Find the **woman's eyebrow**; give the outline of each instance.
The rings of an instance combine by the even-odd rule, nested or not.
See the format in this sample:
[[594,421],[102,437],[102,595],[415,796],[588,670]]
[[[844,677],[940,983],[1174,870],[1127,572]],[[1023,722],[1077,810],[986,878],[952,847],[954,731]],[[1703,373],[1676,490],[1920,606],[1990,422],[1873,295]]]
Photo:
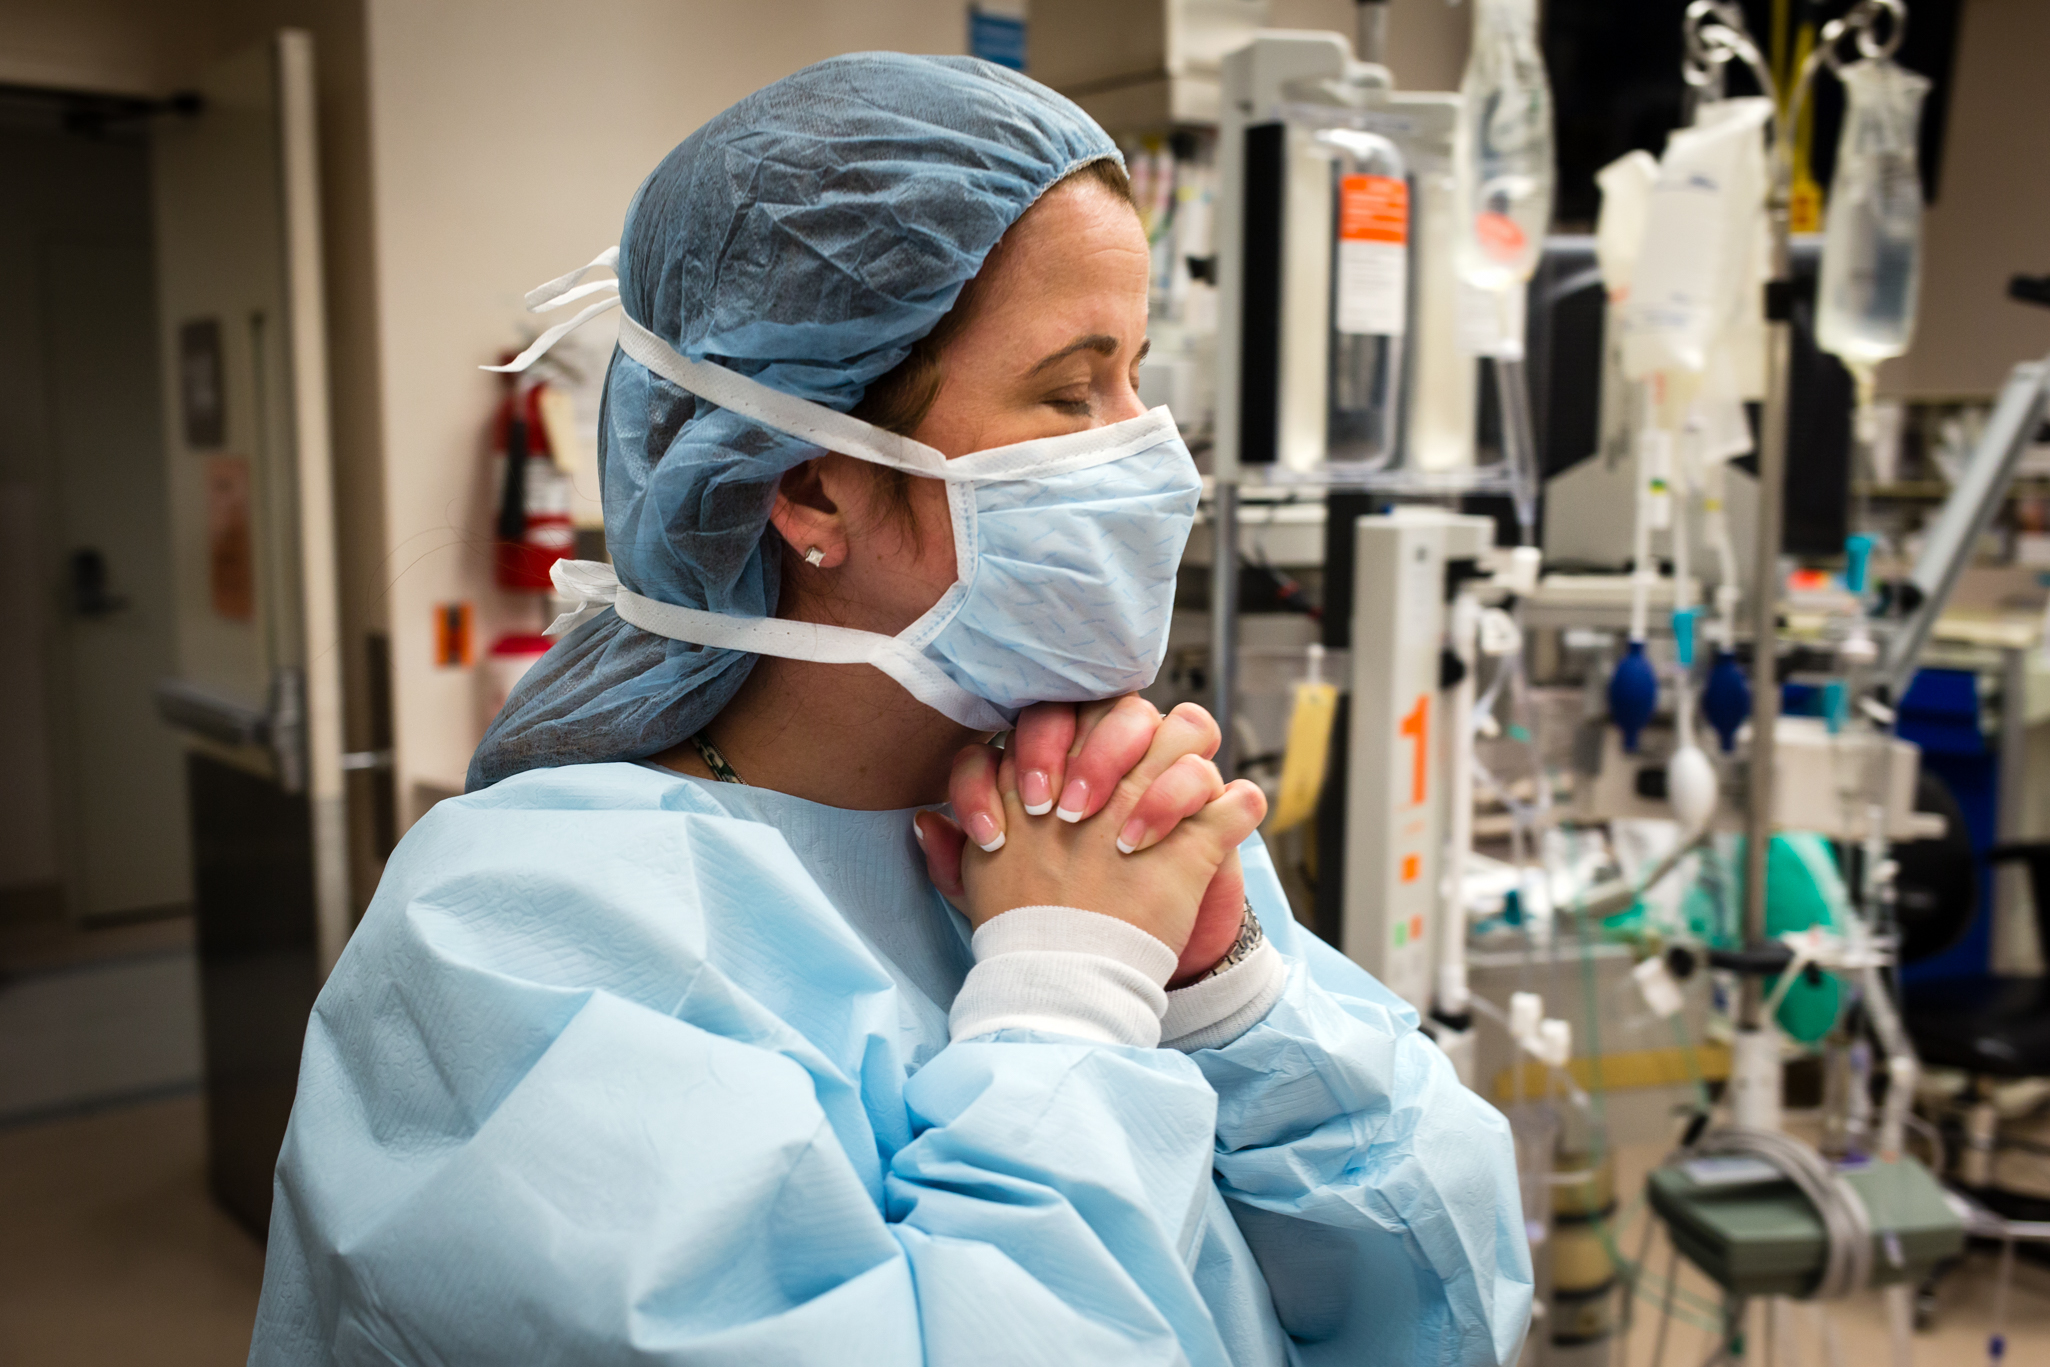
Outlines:
[[1118,339],[1106,334],[1092,334],[1077,339],[1059,350],[1044,357],[1027,372],[1028,378],[1036,376],[1078,352],[1093,352],[1108,357],[1115,355],[1120,345]]

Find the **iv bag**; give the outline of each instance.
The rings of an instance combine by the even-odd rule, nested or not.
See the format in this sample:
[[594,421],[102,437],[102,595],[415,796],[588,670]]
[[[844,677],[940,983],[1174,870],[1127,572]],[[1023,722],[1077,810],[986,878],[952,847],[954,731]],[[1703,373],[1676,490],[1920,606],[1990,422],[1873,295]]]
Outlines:
[[1658,161],[1645,151],[1632,151],[1603,167],[1595,174],[1601,197],[1596,233],[1597,262],[1605,290],[1614,303],[1627,295],[1643,240],[1651,193],[1659,175]]
[[1456,154],[1464,220],[1457,243],[1459,277],[1470,285],[1497,292],[1526,283],[1535,269],[1551,219],[1555,180],[1552,104],[1542,57],[1536,44],[1536,0],[1477,0],[1473,46],[1461,85],[1462,119]]
[[1317,141],[1334,159],[1334,210],[1326,448],[1326,460],[1380,467],[1396,452],[1409,288],[1410,192],[1403,159],[1390,139],[1355,129],[1329,129],[1318,133]]
[[1611,469],[1632,458],[1638,417],[1633,389],[1622,368],[1622,314],[1643,240],[1651,193],[1659,173],[1658,161],[1642,150],[1629,152],[1596,173],[1601,200],[1596,230],[1596,257],[1606,296],[1599,401],[1599,452]]
[[1705,372],[1720,337],[1760,307],[1756,282],[1759,237],[1767,178],[1762,131],[1773,113],[1770,100],[1747,97],[1704,107],[1704,124],[1672,133],[1646,211],[1644,235],[1622,316],[1624,374],[1638,380],[1658,371]]
[[1905,353],[1912,335],[1918,298],[1922,201],[1917,158],[1917,136],[1921,106],[1932,82],[1884,57],[1859,60],[1839,69],[1848,99],[1827,206],[1817,314],[1817,344],[1856,371]]

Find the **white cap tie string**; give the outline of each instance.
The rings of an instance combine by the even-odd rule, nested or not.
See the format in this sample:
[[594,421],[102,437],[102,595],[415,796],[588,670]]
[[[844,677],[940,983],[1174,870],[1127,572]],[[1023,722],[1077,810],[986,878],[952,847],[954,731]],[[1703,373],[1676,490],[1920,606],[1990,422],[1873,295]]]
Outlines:
[[[619,283],[616,277],[619,248],[614,244],[584,266],[535,288],[526,295],[524,301],[529,312],[542,313],[594,296],[601,296],[568,320],[548,328],[518,356],[506,364],[479,367],[492,373],[521,373],[538,361],[560,340],[593,318],[620,305]],[[616,278],[583,283],[586,276],[600,269],[613,271]]]

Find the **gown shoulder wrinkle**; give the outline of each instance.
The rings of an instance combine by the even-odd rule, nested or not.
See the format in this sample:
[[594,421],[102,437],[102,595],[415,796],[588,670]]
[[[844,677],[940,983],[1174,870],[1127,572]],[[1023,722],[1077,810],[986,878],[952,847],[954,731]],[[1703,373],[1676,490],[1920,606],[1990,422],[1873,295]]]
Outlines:
[[[905,1068],[895,980],[846,922],[773,827],[729,816],[659,808],[545,806],[547,789],[581,799],[594,776],[539,770],[485,791],[526,790],[521,805],[481,802],[484,793],[444,803],[412,832],[394,857],[358,939],[390,925],[385,950],[410,962],[398,977],[418,996],[439,991],[451,1005],[438,1019],[444,1027],[485,1006],[553,991],[608,994],[712,1033],[788,1056],[814,1076],[829,1114],[860,1148],[903,1140],[902,1122],[890,1111],[860,1119],[866,1079]],[[603,766],[646,800],[665,791],[647,786],[630,766]],[[453,1043],[470,1048],[467,1031]]]

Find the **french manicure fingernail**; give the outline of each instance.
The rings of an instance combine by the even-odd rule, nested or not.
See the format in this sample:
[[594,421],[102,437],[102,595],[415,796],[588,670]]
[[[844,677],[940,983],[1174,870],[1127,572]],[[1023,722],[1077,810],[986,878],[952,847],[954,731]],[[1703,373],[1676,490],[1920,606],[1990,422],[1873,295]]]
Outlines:
[[1030,815],[1037,816],[1043,815],[1052,809],[1053,801],[1048,773],[1040,770],[1029,770],[1020,777],[1020,798],[1025,811]]
[[991,815],[985,812],[976,812],[967,817],[967,829],[972,839],[985,853],[993,853],[1002,848],[1006,838]]
[[1055,813],[1059,819],[1071,823],[1079,822],[1083,816],[1088,802],[1088,785],[1085,779],[1076,778],[1069,781],[1062,792],[1059,806]]
[[1127,822],[1115,843],[1121,854],[1132,854],[1146,838],[1148,833],[1147,826],[1139,819],[1135,818]]
[[921,845],[924,845],[926,839],[921,824],[915,815],[911,822],[914,836]]

